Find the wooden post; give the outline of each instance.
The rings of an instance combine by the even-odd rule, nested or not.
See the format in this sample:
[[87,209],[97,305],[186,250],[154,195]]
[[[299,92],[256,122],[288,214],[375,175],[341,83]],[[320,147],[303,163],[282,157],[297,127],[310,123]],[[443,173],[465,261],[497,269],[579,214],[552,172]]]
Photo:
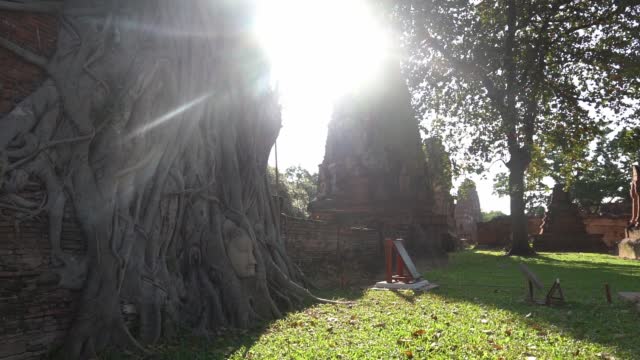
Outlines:
[[404,263],[400,254],[398,253],[396,253],[396,273],[400,279],[401,278],[404,277]]
[[385,238],[385,247],[386,269],[386,282],[388,283],[392,283],[393,279],[392,280],[393,272],[393,241],[391,238],[387,238],[386,240]]
[[605,290],[607,302],[609,304],[613,303],[612,302],[611,294],[610,290],[610,287],[608,283],[606,284],[605,285]]

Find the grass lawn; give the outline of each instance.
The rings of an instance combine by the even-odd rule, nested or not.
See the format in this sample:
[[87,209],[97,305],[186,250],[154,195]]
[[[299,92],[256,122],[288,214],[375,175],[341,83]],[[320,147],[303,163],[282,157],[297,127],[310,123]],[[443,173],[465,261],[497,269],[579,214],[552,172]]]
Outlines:
[[[164,348],[158,358],[167,359],[341,359],[361,358],[382,359],[611,359],[640,359],[640,315],[630,305],[620,302],[616,295],[618,291],[640,291],[640,262],[623,260],[608,255],[543,253],[535,258],[527,259],[503,257],[499,252],[481,251],[466,251],[451,255],[449,266],[426,273],[426,279],[440,284],[440,288],[427,293],[379,291],[351,292],[335,292],[330,295],[356,300],[352,305],[315,305],[270,324],[256,332],[238,333],[206,343],[201,341],[185,342]],[[568,304],[554,308],[524,303],[525,284],[516,264],[520,261],[526,262],[548,288],[556,277],[560,279]],[[612,306],[606,303],[604,283],[611,284],[614,300]]]

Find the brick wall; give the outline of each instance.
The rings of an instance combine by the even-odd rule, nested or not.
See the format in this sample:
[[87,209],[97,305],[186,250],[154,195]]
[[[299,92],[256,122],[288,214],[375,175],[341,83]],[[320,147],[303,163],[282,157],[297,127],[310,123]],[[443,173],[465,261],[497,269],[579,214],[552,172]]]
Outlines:
[[[582,218],[588,235],[602,235],[602,240],[609,249],[614,248],[617,243],[625,237],[625,230],[629,216],[586,216]],[[509,243],[510,235],[510,221],[508,216],[506,217],[499,217],[487,222],[478,223],[478,245],[493,247],[501,247],[505,246]],[[539,233],[539,229],[542,221],[540,218],[528,218],[528,231],[529,235],[535,235]]]
[[288,254],[315,286],[323,287],[346,286],[367,283],[371,283],[384,269],[383,248],[377,231],[372,229],[344,227],[336,224],[322,221],[298,219],[289,217],[283,217],[282,224],[282,231]]
[[[62,289],[57,286],[58,279],[50,264],[50,250],[46,217],[38,216],[32,219],[19,219],[26,214],[12,212],[5,209],[0,214],[0,359],[9,360],[41,358],[62,341],[73,317],[78,292]],[[42,57],[48,58],[54,53],[58,26],[56,18],[50,15],[0,11],[0,36]],[[0,117],[31,93],[44,81],[46,75],[43,69],[25,62],[9,50],[0,46]],[[68,212],[63,227],[62,246],[65,252],[79,254],[85,251],[81,233]]]
[[[61,343],[70,325],[80,293],[58,287],[58,280],[50,261],[51,251],[48,236],[48,226],[46,217],[39,216],[30,220],[19,220],[19,214],[4,210],[0,219],[0,359],[6,360],[31,359],[41,358]],[[62,240],[62,247],[66,254],[82,255],[86,251],[82,234],[71,213],[67,212],[63,225]]]
[[587,233],[592,234],[597,234],[602,235],[602,241],[610,248],[614,248],[618,242],[625,238],[625,230],[628,224],[628,220],[632,216],[587,216],[583,218]]
[[[57,34],[57,20],[54,16],[39,14],[31,14],[19,12],[0,11],[0,37],[10,41],[38,55],[48,58],[54,53]],[[10,51],[0,46],[0,115],[8,112],[20,101],[32,92],[41,84],[45,77],[44,71],[38,67],[27,63]]]

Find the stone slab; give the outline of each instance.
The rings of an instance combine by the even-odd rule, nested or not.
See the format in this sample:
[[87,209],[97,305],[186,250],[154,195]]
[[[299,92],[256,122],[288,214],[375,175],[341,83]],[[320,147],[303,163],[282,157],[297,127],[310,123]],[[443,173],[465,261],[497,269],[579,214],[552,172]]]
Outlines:
[[388,283],[384,281],[377,282],[373,287],[373,289],[382,289],[405,290],[413,290],[426,291],[430,290],[439,286],[439,285],[430,282],[426,280],[422,280],[414,283],[408,283],[398,282]]
[[640,258],[640,240],[628,238],[621,241],[618,246],[618,256],[622,258],[632,259],[639,260]]
[[625,231],[625,237],[626,239],[635,240],[639,240],[640,238],[640,228],[632,227],[631,228],[627,228]]
[[640,292],[619,292],[618,294],[620,298],[624,299],[622,300],[628,301],[634,303],[640,303]]

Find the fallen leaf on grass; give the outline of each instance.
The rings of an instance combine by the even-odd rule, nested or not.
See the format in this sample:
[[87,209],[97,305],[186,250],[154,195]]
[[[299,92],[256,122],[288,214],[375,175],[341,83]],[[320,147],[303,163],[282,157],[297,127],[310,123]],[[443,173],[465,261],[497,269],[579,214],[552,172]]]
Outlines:
[[503,346],[500,345],[495,343],[496,342],[490,341],[489,342],[494,349],[495,350],[502,350],[504,349]]
[[378,323],[374,325],[374,327],[379,328],[384,328],[386,327],[386,323],[382,322],[380,323]]
[[418,337],[424,335],[426,332],[426,330],[420,329],[418,330],[417,330],[412,333],[413,337]]
[[404,353],[405,354],[407,358],[411,359],[413,358],[413,354],[412,351],[408,350],[404,351]]

